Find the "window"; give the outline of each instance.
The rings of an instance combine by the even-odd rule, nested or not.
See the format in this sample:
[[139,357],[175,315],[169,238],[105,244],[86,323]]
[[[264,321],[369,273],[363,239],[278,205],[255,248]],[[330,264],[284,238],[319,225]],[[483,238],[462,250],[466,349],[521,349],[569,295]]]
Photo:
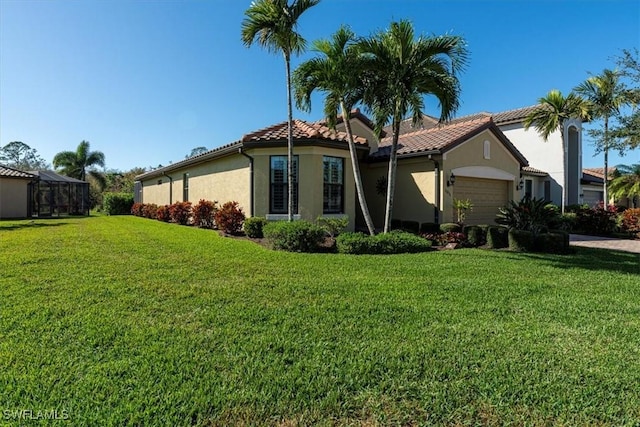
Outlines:
[[323,156],[323,179],[324,183],[323,194],[323,213],[344,213],[344,159],[335,157]]
[[531,198],[533,195],[533,180],[529,179],[526,179],[525,182],[525,197],[527,197]]
[[489,140],[485,140],[483,146],[483,155],[484,159],[490,159],[490,149],[491,147],[490,142]]
[[183,173],[183,200],[181,201],[185,202],[189,200],[189,173],[185,173],[184,175]]
[[[288,161],[287,156],[270,156],[270,214],[288,214]],[[293,161],[293,206],[294,214],[298,212],[298,156],[294,156]]]
[[551,200],[551,182],[549,181],[545,181],[544,184],[544,200],[548,202],[552,201]]

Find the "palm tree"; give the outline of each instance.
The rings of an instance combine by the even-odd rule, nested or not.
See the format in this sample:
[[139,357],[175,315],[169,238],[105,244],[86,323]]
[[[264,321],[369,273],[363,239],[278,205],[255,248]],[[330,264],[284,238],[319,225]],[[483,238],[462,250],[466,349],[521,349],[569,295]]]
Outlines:
[[457,75],[465,66],[467,55],[467,49],[464,39],[458,36],[449,35],[415,38],[413,26],[409,21],[392,22],[389,29],[362,40],[358,43],[365,60],[365,87],[363,103],[373,115],[377,135],[390,120],[392,129],[392,141],[388,172],[384,233],[388,232],[390,228],[393,204],[397,163],[397,149],[401,121],[410,114],[414,125],[421,123],[424,106],[424,95],[430,94],[436,97],[440,105],[440,122],[448,121],[459,107],[460,85]]
[[293,135],[292,125],[293,119],[291,93],[291,81],[290,60],[292,54],[299,54],[305,50],[306,40],[296,31],[298,18],[308,9],[318,4],[320,0],[294,0],[291,4],[286,0],[255,0],[245,12],[246,18],[242,21],[241,39],[248,48],[256,41],[261,46],[272,52],[282,52],[285,60],[288,110],[288,219],[292,222],[294,209],[293,198],[293,180],[294,176],[293,161]]
[[337,121],[337,111],[340,110],[345,127],[358,199],[369,233],[373,236],[375,229],[364,195],[359,165],[350,122],[350,111],[361,98],[363,85],[358,71],[360,67],[360,56],[355,46],[356,36],[348,27],[343,26],[333,35],[331,40],[319,40],[314,42],[312,49],[323,56],[306,61],[295,71],[293,81],[297,107],[307,112],[311,110],[311,94],[317,90],[325,93],[324,112],[330,128],[335,129]]
[[635,203],[635,199],[640,196],[640,162],[639,164],[627,165],[617,165],[610,186],[611,195],[615,198],[621,198],[625,197],[632,200],[634,202],[634,206],[639,206]]
[[604,202],[608,204],[608,152],[611,147],[611,135],[609,131],[609,119],[614,116],[619,114],[621,108],[629,103],[628,93],[625,87],[620,80],[620,72],[605,69],[601,75],[593,76],[588,79],[576,87],[574,91],[585,98],[589,102],[591,115],[595,119],[603,119],[604,123],[604,128],[602,134],[602,140],[598,142],[604,154]]
[[566,121],[573,118],[588,119],[589,114],[588,109],[588,105],[581,97],[571,93],[565,98],[560,91],[553,89],[545,97],[539,98],[538,102],[539,108],[536,109],[525,118],[524,123],[525,130],[527,130],[532,126],[535,128],[544,141],[547,141],[551,134],[557,131],[560,133],[562,148],[563,179],[562,192],[561,211],[564,215],[566,200],[567,174],[567,150],[565,136],[565,125]]
[[75,152],[71,151],[64,151],[56,154],[53,160],[54,167],[62,173],[67,176],[85,181],[87,177],[87,173],[97,181],[103,189],[106,185],[106,181],[104,175],[99,172],[89,169],[96,165],[104,167],[105,163],[105,157],[103,153],[99,151],[89,151],[90,147],[90,143],[83,140],[78,146]]

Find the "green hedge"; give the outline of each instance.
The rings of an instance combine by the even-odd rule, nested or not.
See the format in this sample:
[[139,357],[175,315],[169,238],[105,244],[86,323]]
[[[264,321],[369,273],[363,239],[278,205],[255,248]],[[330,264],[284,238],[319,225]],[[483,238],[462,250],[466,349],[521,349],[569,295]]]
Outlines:
[[407,232],[399,231],[393,231],[393,232],[372,236],[361,233],[344,233],[338,236],[336,242],[337,248],[339,253],[350,254],[387,254],[410,253],[423,252],[431,249],[431,242],[423,238]]
[[294,252],[318,252],[324,239],[325,231],[324,229],[308,221],[302,220],[292,222],[284,221],[276,221],[267,223],[263,228],[264,237],[271,241],[273,249]]
[[491,226],[487,228],[487,233],[486,237],[487,241],[487,246],[492,249],[499,249],[508,247],[508,229],[504,227],[496,226]]
[[127,193],[118,193],[108,192],[104,193],[103,200],[103,206],[104,210],[107,215],[122,215],[131,214],[133,203],[134,205],[134,199],[133,194]]
[[440,231],[445,232],[443,233],[452,232],[462,232],[462,228],[460,224],[456,223],[444,223],[440,224]]
[[243,227],[246,235],[251,238],[260,238],[264,237],[263,229],[267,222],[266,218],[260,217],[250,217],[245,219]]
[[508,246],[511,251],[522,252],[529,252],[534,250],[534,236],[531,231],[525,230],[510,229],[508,233]]
[[466,238],[470,245],[476,247],[484,245],[486,242],[486,232],[479,226],[466,226],[463,231]]

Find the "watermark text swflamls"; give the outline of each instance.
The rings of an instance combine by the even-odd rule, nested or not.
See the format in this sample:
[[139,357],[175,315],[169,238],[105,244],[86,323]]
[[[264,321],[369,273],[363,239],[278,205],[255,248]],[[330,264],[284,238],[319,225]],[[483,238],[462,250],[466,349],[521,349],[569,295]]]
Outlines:
[[56,409],[46,410],[18,409],[14,409],[12,410],[3,410],[2,415],[5,421],[26,420],[66,420],[70,419],[69,412],[65,409],[60,410]]

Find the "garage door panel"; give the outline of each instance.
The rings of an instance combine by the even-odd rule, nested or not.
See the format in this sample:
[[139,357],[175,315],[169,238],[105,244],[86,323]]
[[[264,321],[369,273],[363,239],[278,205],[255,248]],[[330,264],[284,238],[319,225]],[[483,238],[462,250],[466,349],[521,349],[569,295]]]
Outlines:
[[[495,218],[499,208],[507,204],[509,199],[508,188],[509,190],[509,181],[476,178],[460,177],[456,177],[456,181],[453,190],[453,198],[464,200],[469,199],[473,204],[473,210],[467,213],[465,223],[469,225],[480,224],[495,224]],[[454,211],[454,220],[456,220],[457,213]]]

